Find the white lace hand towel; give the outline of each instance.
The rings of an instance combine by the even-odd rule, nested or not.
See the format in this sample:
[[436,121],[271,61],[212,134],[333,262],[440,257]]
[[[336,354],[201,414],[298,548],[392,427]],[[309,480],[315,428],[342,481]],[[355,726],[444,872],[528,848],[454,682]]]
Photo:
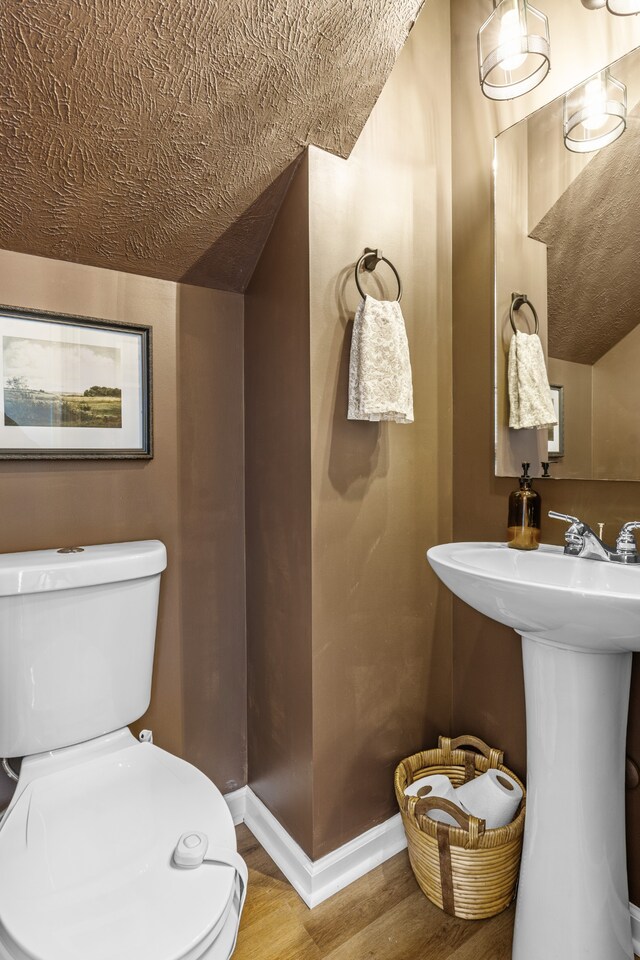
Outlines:
[[537,334],[527,334],[517,331],[510,341],[508,365],[508,379],[510,406],[509,426],[514,429],[533,428],[550,428],[558,423],[553,405],[541,342]]
[[350,357],[348,419],[372,421],[394,421],[400,423],[410,423],[414,421],[412,379],[408,344],[404,320],[398,301],[379,301],[367,296],[359,304],[354,320]]

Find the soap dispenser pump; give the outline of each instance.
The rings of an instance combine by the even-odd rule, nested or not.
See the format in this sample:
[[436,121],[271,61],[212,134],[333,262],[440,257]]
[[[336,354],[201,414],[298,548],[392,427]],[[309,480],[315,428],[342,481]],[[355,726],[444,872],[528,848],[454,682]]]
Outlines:
[[532,489],[532,479],[528,474],[530,463],[522,463],[523,473],[519,480],[519,489],[512,492],[509,498],[508,529],[510,539],[508,546],[515,549],[528,550],[537,550],[539,546],[541,519],[541,498],[538,492]]

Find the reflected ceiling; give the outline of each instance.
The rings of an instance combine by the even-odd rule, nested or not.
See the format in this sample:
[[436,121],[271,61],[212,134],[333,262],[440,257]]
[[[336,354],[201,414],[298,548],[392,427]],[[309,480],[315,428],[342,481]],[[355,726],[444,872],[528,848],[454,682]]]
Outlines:
[[640,319],[640,270],[638,266],[638,252],[640,248],[640,113],[636,107],[630,116],[626,132],[620,139],[594,156],[531,233],[532,237],[545,243],[548,248],[548,348],[550,357],[592,365],[636,327]]
[[300,154],[310,142],[344,157],[349,154],[385,82],[423,0],[77,0],[4,0],[0,13],[0,48],[3,66],[3,145],[0,154],[0,248],[227,289],[244,289]]

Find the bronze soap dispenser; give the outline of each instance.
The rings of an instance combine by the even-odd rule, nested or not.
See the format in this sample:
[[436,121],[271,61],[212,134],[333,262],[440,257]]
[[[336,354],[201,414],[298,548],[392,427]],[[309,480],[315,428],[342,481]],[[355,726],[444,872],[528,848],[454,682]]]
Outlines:
[[519,480],[519,489],[512,492],[509,498],[508,529],[510,539],[507,546],[515,549],[532,550],[539,548],[541,518],[541,498],[538,492],[532,489],[532,479],[528,474],[530,463],[522,463],[523,473]]

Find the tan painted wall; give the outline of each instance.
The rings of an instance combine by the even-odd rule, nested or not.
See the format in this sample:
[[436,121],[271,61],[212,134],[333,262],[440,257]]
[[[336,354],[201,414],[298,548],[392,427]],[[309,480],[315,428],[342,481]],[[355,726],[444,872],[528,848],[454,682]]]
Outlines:
[[[450,655],[450,602],[430,571],[423,555],[429,546],[451,536],[451,356],[449,15],[449,0],[436,0],[424,10],[348,162],[312,148],[310,152],[311,270],[311,419],[312,425],[314,858],[391,816],[396,809],[392,788],[393,770],[401,757],[434,742],[449,725]],[[403,307],[413,367],[415,423],[411,425],[360,423],[346,420],[350,326],[358,299],[352,267],[366,246],[380,246],[400,271],[403,282]],[[383,265],[363,282],[375,296],[395,297],[394,281]]]
[[640,326],[632,331],[593,365],[593,389],[594,399],[593,424],[594,476],[600,478],[640,478],[640,379],[638,375],[640,368]]
[[587,364],[579,364],[550,357],[548,363],[549,383],[563,386],[564,408],[564,456],[552,464],[550,472],[554,478],[579,478],[592,476],[594,458],[593,415],[594,394],[593,377],[593,367]]
[[[155,456],[152,461],[36,462],[0,462],[3,510],[2,552],[53,547],[64,544],[159,538],[167,545],[169,566],[163,577],[151,708],[140,724],[153,728],[157,743],[175,753],[197,759],[224,791],[245,783],[244,714],[236,710],[227,720],[221,714],[231,700],[244,698],[244,648],[242,440],[242,298],[96,268],[0,251],[0,303],[152,325],[153,329],[154,423]],[[207,551],[212,538],[218,543],[214,556],[193,571],[194,581],[187,583],[187,564]],[[220,678],[225,689],[225,700],[213,702]],[[212,370],[204,369],[199,352],[211,360]]]
[[180,578],[182,627],[183,755],[210,776],[224,793],[246,784],[246,642],[245,631],[243,303],[242,296],[181,284],[177,288],[178,450],[178,511],[181,540]]
[[310,425],[309,402],[309,305],[308,168],[306,156],[296,173],[248,289],[245,302],[247,602],[248,697],[248,748],[250,785],[299,844],[310,853],[312,840],[311,576]]
[[[249,661],[249,764],[251,785],[314,860],[396,812],[391,780],[397,760],[431,743],[450,726],[450,600],[425,563],[425,549],[451,535],[451,341],[449,23],[448,0],[438,0],[425,8],[349,161],[313,149],[294,179],[246,296],[248,647]],[[412,426],[353,423],[346,420],[350,320],[358,300],[352,269],[365,245],[381,245],[400,270],[404,285],[403,305],[413,361],[416,421]],[[382,270],[368,281],[381,296]]]
[[[491,169],[494,137],[500,131],[640,42],[640,25],[631,18],[613,18],[604,10],[592,12],[569,0],[554,3],[550,22],[555,38],[553,71],[536,91],[512,103],[497,105],[486,100],[479,91],[477,75],[476,31],[487,15],[485,0],[452,0],[453,62],[453,201],[454,425],[454,539],[502,540],[505,536],[508,494],[515,481],[494,476],[492,432],[493,388],[492,363],[493,297],[491,193]],[[456,601],[454,605],[453,731],[473,730],[506,750],[508,763],[521,772],[525,764],[524,701],[520,648],[516,635]],[[557,480],[542,487],[543,507],[574,513],[590,522],[607,521],[614,527],[637,514],[640,507],[639,484]],[[640,903],[640,790],[628,794],[628,835],[630,842],[631,894]],[[640,757],[640,681],[635,671],[628,735],[631,752]],[[560,543],[563,525],[544,519],[543,539]]]

